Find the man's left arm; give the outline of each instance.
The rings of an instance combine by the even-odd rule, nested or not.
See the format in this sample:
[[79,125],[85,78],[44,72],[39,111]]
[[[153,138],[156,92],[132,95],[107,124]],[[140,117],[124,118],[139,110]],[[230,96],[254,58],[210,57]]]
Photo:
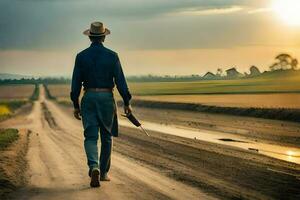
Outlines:
[[72,80],[71,91],[70,96],[73,103],[74,109],[74,117],[79,120],[81,119],[80,116],[79,98],[81,90],[82,84],[82,76],[80,68],[79,56],[77,54],[75,61],[75,65],[73,71]]
[[127,84],[122,68],[118,55],[116,55],[116,60],[114,68],[114,76],[116,85],[119,92],[123,99],[124,105],[124,110],[125,114],[127,114],[131,113],[130,101],[132,97],[129,91]]

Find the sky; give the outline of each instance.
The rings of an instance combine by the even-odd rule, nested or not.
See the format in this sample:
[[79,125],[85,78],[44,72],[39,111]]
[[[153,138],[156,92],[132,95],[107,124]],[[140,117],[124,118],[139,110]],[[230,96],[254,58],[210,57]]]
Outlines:
[[[298,0],[100,0],[0,0],[0,73],[13,73],[40,76],[71,76],[76,54],[90,45],[90,40],[81,33],[88,28],[93,21],[102,21],[111,31],[111,35],[107,36],[105,46],[115,51],[119,54],[124,71],[126,75],[144,75],[148,74],[161,75],[176,75],[203,74],[208,71],[214,72],[219,68],[227,69],[231,67],[235,67],[242,72],[247,71],[251,65],[255,65],[265,71],[274,61],[274,57],[278,54],[284,52],[300,59],[300,14],[288,15],[295,8],[300,9],[300,4]],[[293,2],[286,6],[284,2]]]

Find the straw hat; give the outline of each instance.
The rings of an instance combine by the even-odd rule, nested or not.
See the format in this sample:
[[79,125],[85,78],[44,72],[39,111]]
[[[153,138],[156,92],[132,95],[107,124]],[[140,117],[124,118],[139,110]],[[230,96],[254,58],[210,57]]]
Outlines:
[[91,22],[90,29],[85,30],[83,33],[84,35],[91,36],[104,36],[110,34],[110,30],[104,27],[106,26],[102,25],[104,24],[100,22],[93,22],[92,24]]

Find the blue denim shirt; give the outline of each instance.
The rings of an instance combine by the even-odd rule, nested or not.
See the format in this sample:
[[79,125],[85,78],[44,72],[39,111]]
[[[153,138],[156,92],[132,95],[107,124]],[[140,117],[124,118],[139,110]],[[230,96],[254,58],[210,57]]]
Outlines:
[[74,108],[79,108],[79,97],[82,86],[86,89],[91,88],[109,88],[113,89],[115,85],[116,85],[119,92],[123,99],[125,105],[129,105],[131,97],[125,78],[120,62],[118,55],[113,51],[105,47],[104,47],[102,43],[92,43],[90,47],[77,54],[74,67],[72,79],[71,93],[70,95],[73,102]]

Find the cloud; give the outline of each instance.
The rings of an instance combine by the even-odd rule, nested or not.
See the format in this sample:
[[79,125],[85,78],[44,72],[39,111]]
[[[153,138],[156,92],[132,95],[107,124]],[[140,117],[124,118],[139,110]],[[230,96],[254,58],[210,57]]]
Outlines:
[[[106,40],[105,45],[119,52],[124,64],[132,75],[138,72],[149,73],[154,70],[158,71],[162,66],[166,66],[166,73],[174,72],[174,66],[178,72],[180,71],[189,73],[192,68],[196,72],[200,70],[206,71],[212,66],[217,67],[226,63],[227,56],[234,56],[233,63],[241,56],[240,51],[231,51],[237,47],[255,45],[275,47],[271,46],[278,43],[278,50],[285,45],[300,47],[298,37],[300,32],[290,28],[282,28],[273,17],[267,13],[270,0],[140,0],[13,0],[0,0],[0,70],[7,72],[29,71],[36,74],[48,73],[70,73],[74,60],[73,56],[80,50],[88,46],[89,42],[88,38],[82,35],[82,31],[86,29],[92,21],[98,20],[102,21],[111,29],[112,33]],[[245,55],[253,56],[246,63],[253,63],[260,48],[255,47],[253,51],[247,51]],[[219,57],[214,57],[217,50]],[[144,54],[142,52],[156,52]],[[222,50],[226,50],[226,55]]]
[[202,9],[198,9],[194,8],[182,11],[180,11],[174,14],[185,15],[190,15],[194,16],[205,15],[217,15],[228,14],[238,12],[244,9],[243,7],[239,6],[231,6],[233,7],[219,8]]
[[247,12],[248,14],[252,14],[261,13],[268,12],[272,11],[272,8],[258,8],[256,9],[252,9]]
[[[247,22],[247,27],[244,27],[244,32],[251,33],[252,24],[264,23],[264,21],[258,23],[253,20],[249,22],[249,16],[234,15],[248,11],[244,9],[257,9],[266,6],[267,0],[171,0],[88,0],[84,1],[74,0],[0,0],[0,49],[35,49],[50,50],[60,49],[70,50],[88,44],[88,39],[82,36],[82,31],[88,27],[91,21],[100,20],[104,22],[112,31],[112,35],[106,40],[118,48],[131,49],[158,49],[181,48],[201,48],[222,47],[240,44],[246,38],[241,34],[229,41],[236,32],[236,28]],[[170,13],[178,13],[175,15],[170,15]]]

